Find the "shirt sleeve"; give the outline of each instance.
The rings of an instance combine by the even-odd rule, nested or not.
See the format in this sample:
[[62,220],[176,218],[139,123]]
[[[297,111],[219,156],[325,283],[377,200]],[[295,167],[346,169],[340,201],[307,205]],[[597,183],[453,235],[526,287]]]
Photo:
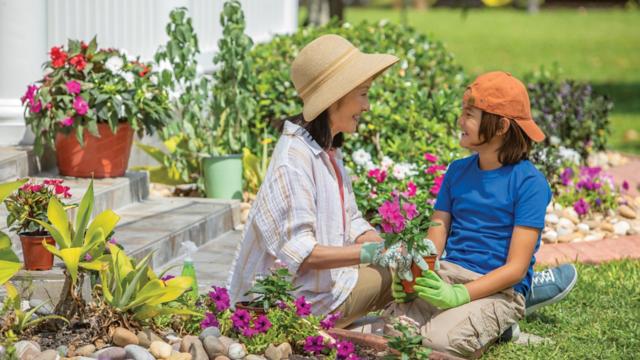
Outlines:
[[301,264],[312,251],[317,243],[315,235],[316,223],[316,200],[314,191],[315,187],[309,176],[287,165],[282,165],[275,169],[267,181],[262,185],[261,190],[267,192],[269,196],[261,196],[262,202],[257,209],[255,216],[255,223],[259,228],[267,251],[285,264],[292,274],[296,274]]
[[515,217],[514,225],[519,226],[525,226],[539,229],[543,229],[545,224],[544,217],[545,219],[546,209],[551,199],[551,191],[547,181],[542,175],[527,176],[520,185],[517,194],[515,205]]
[[453,175],[455,170],[453,170],[453,162],[449,167],[444,176],[444,178],[437,196],[436,202],[434,206],[435,210],[447,212],[451,213],[452,204],[451,191],[451,178]]
[[347,198],[349,208],[351,212],[350,219],[351,222],[350,227],[349,241],[353,244],[357,238],[364,233],[368,231],[375,230],[370,224],[369,222],[365,220],[362,214],[357,205],[357,204],[350,176],[348,174],[345,176],[348,193]]

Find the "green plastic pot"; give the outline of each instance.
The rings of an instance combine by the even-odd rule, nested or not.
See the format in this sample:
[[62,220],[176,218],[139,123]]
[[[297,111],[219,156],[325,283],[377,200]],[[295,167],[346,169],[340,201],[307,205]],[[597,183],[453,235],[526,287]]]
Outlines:
[[208,198],[223,199],[242,199],[242,190],[243,186],[242,181],[243,170],[242,163],[242,154],[233,155],[217,156],[212,156],[203,158],[202,162],[205,186],[205,191]]

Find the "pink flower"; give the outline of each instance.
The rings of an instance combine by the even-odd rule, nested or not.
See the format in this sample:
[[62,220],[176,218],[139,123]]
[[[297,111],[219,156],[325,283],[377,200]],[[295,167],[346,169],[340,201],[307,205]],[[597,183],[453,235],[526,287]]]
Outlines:
[[405,213],[407,219],[410,220],[414,218],[419,214],[417,210],[417,206],[412,203],[406,202],[402,204],[402,207]]
[[323,351],[325,347],[324,344],[324,340],[322,336],[309,336],[305,339],[305,343],[303,347],[305,351],[315,354],[317,354]]
[[68,117],[63,120],[60,121],[60,124],[64,127],[68,127],[73,125],[74,121],[73,117]]
[[94,258],[88,253],[86,253],[84,257],[84,261],[89,262]]
[[429,162],[434,163],[438,161],[438,159],[437,155],[430,153],[425,153],[424,156],[425,160]]
[[237,329],[243,329],[249,326],[250,320],[250,316],[249,312],[243,309],[237,309],[231,317],[232,322],[234,327]]
[[42,104],[40,100],[39,100],[35,103],[32,102],[30,106],[30,111],[33,113],[39,113],[42,109]]
[[296,314],[301,317],[307,316],[311,314],[311,304],[306,301],[304,296],[300,296],[302,297],[297,298],[294,303],[296,307]]
[[574,203],[573,207],[577,214],[580,215],[584,215],[589,212],[590,204],[582,198],[581,198],[576,202]]
[[32,104],[33,102],[34,97],[38,89],[39,88],[35,85],[29,85],[27,90],[21,99],[22,104],[23,104],[27,101]]
[[378,168],[375,168],[368,171],[368,177],[374,177],[377,183],[381,183],[385,181],[387,174],[385,170],[382,170]]
[[430,190],[431,194],[436,195],[439,193],[442,184],[443,178],[444,180],[444,175],[440,175],[434,179],[434,184]]
[[355,346],[349,341],[340,341],[335,344],[335,346],[337,353],[337,359],[354,359],[351,356],[354,354],[355,350]]
[[67,92],[71,94],[76,95],[80,93],[81,91],[81,85],[78,81],[72,80],[67,82],[66,83]]
[[283,310],[288,308],[288,307],[287,303],[281,300],[278,300],[277,305],[279,309]]
[[242,335],[246,337],[251,337],[258,334],[259,332],[255,329],[248,327],[242,329]]
[[446,166],[444,165],[431,165],[433,166],[429,166],[425,171],[426,174],[434,174],[438,172],[439,171],[446,170]]
[[57,184],[52,186],[54,186],[54,191],[56,195],[63,195],[64,198],[68,198],[71,197],[70,191],[70,187]]
[[411,198],[415,196],[417,192],[417,187],[415,183],[412,182],[414,181],[409,181],[407,184],[407,191],[403,193],[403,195],[409,198]]
[[622,184],[622,188],[626,191],[628,191],[630,187],[628,182],[625,179]]
[[217,327],[219,326],[219,322],[214,314],[210,312],[205,313],[205,318],[201,321],[200,325],[201,329],[205,329],[209,327]]
[[392,201],[386,201],[378,208],[378,212],[382,218],[382,222],[381,225],[385,233],[390,233],[392,232],[399,233],[403,231],[405,227],[405,220],[401,212],[399,204],[397,198]]
[[87,103],[81,96],[77,96],[74,100],[73,105],[74,108],[78,115],[85,115],[87,112],[89,108]]
[[230,307],[230,300],[227,289],[223,287],[212,286],[214,290],[209,292],[209,296],[211,300],[215,303],[216,309],[219,313],[220,312],[224,311]]
[[320,322],[321,327],[326,330],[328,330],[334,327],[335,326],[335,322],[341,317],[341,313],[340,312],[336,312],[328,315],[321,321]]
[[257,332],[262,333],[267,332],[272,326],[272,324],[266,315],[262,314],[261,313],[254,321],[254,327]]

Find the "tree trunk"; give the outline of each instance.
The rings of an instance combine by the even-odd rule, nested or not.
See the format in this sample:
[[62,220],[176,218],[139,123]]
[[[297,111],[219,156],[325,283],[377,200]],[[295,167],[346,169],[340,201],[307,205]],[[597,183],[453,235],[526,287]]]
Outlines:
[[308,24],[314,26],[320,26],[325,24],[329,22],[330,18],[330,11],[329,0],[308,0],[308,9],[309,15],[308,20]]
[[329,5],[330,19],[335,17],[341,22],[345,21],[344,20],[344,5],[343,0],[329,0]]
[[539,0],[528,0],[527,8],[529,13],[538,13],[539,11]]
[[65,317],[68,320],[72,320],[77,315],[82,316],[82,311],[80,310],[84,303],[81,292],[84,279],[84,274],[78,274],[77,284],[73,285],[71,277],[66,273],[65,280],[61,293],[60,298],[54,310],[54,314]]

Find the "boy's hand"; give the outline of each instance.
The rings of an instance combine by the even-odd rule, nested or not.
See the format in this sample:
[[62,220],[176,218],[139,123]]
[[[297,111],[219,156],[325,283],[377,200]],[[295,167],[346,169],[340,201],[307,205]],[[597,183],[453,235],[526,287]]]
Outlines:
[[401,280],[396,274],[392,274],[392,279],[393,279],[391,288],[392,296],[396,303],[404,303],[409,302],[415,299],[415,294],[409,294],[405,293],[402,285]]
[[420,298],[441,309],[447,309],[459,306],[470,302],[469,292],[464,285],[460,284],[451,285],[443,281],[435,272],[429,270],[423,272],[422,277],[418,277],[416,280],[416,285],[414,288]]

